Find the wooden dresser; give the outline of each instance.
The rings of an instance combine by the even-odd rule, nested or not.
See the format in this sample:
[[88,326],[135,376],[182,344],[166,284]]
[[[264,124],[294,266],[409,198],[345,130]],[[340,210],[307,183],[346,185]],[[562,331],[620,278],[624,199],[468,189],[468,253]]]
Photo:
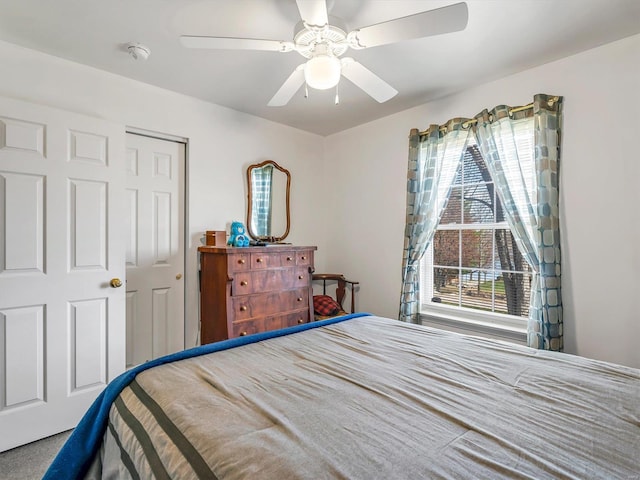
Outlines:
[[314,319],[311,279],[314,268],[314,251],[318,248],[307,246],[279,245],[275,246],[239,248],[235,247],[199,246],[201,277],[200,291],[201,315],[201,343],[205,344],[230,338],[272,330],[309,322]]

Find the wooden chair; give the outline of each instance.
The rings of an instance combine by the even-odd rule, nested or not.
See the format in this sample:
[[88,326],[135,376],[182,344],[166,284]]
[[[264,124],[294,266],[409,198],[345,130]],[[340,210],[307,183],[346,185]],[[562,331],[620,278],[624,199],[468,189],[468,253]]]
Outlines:
[[327,296],[326,283],[337,282],[337,287],[335,293],[335,300],[340,307],[339,312],[333,315],[323,315],[315,314],[315,320],[320,320],[348,314],[344,308],[343,303],[347,289],[350,288],[351,298],[350,313],[355,313],[355,296],[356,288],[359,284],[359,282],[346,279],[343,274],[329,274],[321,273],[312,275],[312,281],[322,281],[323,287],[323,295]]

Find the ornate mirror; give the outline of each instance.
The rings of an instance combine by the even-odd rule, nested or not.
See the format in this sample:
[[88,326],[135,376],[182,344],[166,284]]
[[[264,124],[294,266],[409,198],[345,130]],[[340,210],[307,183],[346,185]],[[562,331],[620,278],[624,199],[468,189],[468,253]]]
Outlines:
[[289,202],[291,177],[289,171],[283,168],[273,161],[268,160],[258,164],[250,165],[247,170],[248,194],[247,229],[250,236],[257,240],[272,242],[282,241],[288,235],[290,227],[290,221]]

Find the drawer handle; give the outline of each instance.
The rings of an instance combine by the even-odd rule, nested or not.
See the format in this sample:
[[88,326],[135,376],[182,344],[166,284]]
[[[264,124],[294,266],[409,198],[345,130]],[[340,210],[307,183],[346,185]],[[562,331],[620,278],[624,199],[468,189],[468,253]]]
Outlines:
[[247,334],[247,332],[246,331],[242,331],[241,333],[240,331],[240,336],[246,336]]
[[303,260],[303,261],[307,259],[307,257],[305,256],[301,256],[301,260]]
[[245,264],[245,260],[244,259],[240,259],[236,262],[239,264]]
[[245,311],[247,310],[247,306],[244,305],[240,307],[240,311]]
[[298,278],[299,280],[300,278],[300,280],[304,278],[304,276],[303,275],[299,275]]
[[263,259],[262,258],[258,258],[256,259],[257,263],[262,263]]
[[288,256],[287,258],[286,256],[286,261],[290,262],[291,261],[294,259],[290,256]]
[[299,302],[300,302],[304,299],[302,297],[298,297],[297,300]]
[[300,319],[298,319],[297,323],[300,324],[304,323],[304,321],[301,317]]
[[248,284],[248,282],[246,281],[241,281],[240,284],[242,286],[247,286]]

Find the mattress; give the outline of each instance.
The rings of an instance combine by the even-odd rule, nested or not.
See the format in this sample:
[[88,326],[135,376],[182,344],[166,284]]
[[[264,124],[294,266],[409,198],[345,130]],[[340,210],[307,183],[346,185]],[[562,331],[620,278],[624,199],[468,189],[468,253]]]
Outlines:
[[[99,430],[100,442],[77,455],[84,457],[78,470],[64,471],[64,464],[75,452],[65,449],[49,471],[50,478],[174,478],[263,479],[570,478],[640,478],[640,372],[635,369],[556,352],[549,352],[410,324],[374,316],[359,316],[299,330],[294,328],[281,335],[165,363],[132,374],[109,404],[100,403],[108,416]],[[83,425],[93,425],[94,410]]]

